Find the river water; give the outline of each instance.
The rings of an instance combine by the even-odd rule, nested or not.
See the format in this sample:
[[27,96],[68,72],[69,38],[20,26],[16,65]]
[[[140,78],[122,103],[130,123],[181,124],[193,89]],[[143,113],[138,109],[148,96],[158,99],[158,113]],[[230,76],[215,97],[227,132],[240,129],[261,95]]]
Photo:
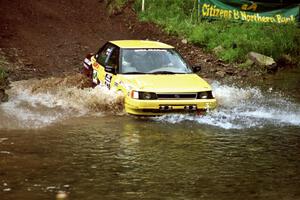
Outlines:
[[74,76],[67,78],[55,78],[14,82],[9,92],[10,98],[9,102],[0,104],[0,200],[55,199],[58,192],[63,191],[71,199],[221,199],[300,199],[300,100],[278,90],[249,87],[240,87],[233,85],[225,85],[212,81],[214,92],[220,106],[217,110],[212,111],[205,116],[181,115],[168,115],[160,117],[140,118],[126,115],[123,111],[122,96],[101,87],[78,89],[83,83],[80,77]]

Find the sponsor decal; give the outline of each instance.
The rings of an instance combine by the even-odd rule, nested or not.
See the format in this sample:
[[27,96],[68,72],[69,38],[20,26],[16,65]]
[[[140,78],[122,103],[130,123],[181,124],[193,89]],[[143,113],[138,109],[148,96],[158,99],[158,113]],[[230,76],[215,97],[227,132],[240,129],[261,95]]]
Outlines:
[[111,81],[112,79],[112,75],[110,74],[106,74],[105,77],[105,84],[108,88],[109,90],[110,88]]
[[92,64],[92,65],[94,69],[98,69],[99,68],[99,64],[95,62],[95,63]]
[[98,74],[96,70],[93,70],[93,77],[92,75],[93,79],[93,83],[98,84],[98,79],[97,74]]
[[200,16],[204,18],[219,18],[233,20],[238,20],[250,22],[265,23],[295,24],[299,21],[300,6],[299,4],[284,2],[285,3],[262,2],[258,2],[246,0],[236,0],[232,1],[226,0],[199,0],[199,8]]

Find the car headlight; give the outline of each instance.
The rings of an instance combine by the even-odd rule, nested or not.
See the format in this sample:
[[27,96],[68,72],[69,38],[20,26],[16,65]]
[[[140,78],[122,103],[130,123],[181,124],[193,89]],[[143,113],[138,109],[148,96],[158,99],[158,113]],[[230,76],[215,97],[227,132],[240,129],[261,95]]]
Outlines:
[[212,93],[212,91],[206,91],[202,92],[198,92],[197,95],[197,99],[214,99],[214,97]]
[[146,100],[150,100],[157,99],[157,97],[156,93],[150,92],[144,92],[136,91],[132,90],[131,93],[131,98],[136,99]]

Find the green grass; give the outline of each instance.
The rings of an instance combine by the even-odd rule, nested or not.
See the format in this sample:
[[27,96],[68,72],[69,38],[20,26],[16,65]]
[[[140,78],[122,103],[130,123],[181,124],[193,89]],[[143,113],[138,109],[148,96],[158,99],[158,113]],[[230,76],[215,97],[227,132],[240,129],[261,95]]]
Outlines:
[[7,73],[4,69],[0,68],[0,83],[6,79],[7,77]]
[[282,54],[290,54],[296,56],[299,54],[300,50],[299,29],[292,25],[259,24],[231,22],[227,21],[219,21],[209,22],[203,21],[195,26],[195,27],[187,37],[191,42],[205,47],[206,49],[211,50],[220,45],[226,50],[218,53],[218,56],[225,61],[234,62],[234,61],[241,62],[245,61],[245,56],[248,52],[253,51],[273,57],[275,59],[279,59]]
[[[134,8],[139,15],[140,20],[153,22],[163,27],[166,32],[170,34],[185,38],[192,43],[202,47],[208,51],[212,51],[216,47],[221,45],[225,49],[216,55],[221,59],[228,62],[236,62],[241,63],[246,60],[246,54],[251,51],[254,51],[272,57],[276,60],[280,58],[281,55],[288,54],[295,58],[300,57],[300,29],[293,25],[265,24],[240,22],[212,20],[199,20],[196,15],[196,0],[145,0],[145,11],[141,13],[141,4],[142,0],[135,0]],[[127,0],[113,0],[111,5],[114,7],[119,8],[129,1]]]
[[135,5],[135,9],[139,14],[140,19],[144,21],[150,21],[158,24],[162,26],[167,33],[183,37],[185,37],[189,41],[204,48],[209,51],[220,45],[224,48],[224,51],[218,53],[218,57],[225,61],[232,62],[244,62],[246,54],[251,51],[254,51],[274,58],[275,60],[280,58],[281,55],[288,54],[295,57],[299,57],[300,47],[300,29],[293,25],[265,24],[227,21],[211,20],[195,20],[195,9],[194,0],[180,1],[182,0],[146,0],[146,12],[140,12],[141,1],[137,0]]
[[[5,94],[5,89],[9,88],[8,87],[8,83],[9,85],[8,79],[7,81],[8,76],[5,70],[0,66],[0,90],[2,90],[1,94],[0,95],[0,103],[3,102],[7,101],[8,100],[8,96],[9,95]],[[4,91],[4,97],[3,94],[3,89]],[[0,60],[1,62],[1,58]]]
[[4,66],[8,64],[8,63],[4,56],[0,54],[0,83],[6,79],[8,75],[6,70],[5,70]]

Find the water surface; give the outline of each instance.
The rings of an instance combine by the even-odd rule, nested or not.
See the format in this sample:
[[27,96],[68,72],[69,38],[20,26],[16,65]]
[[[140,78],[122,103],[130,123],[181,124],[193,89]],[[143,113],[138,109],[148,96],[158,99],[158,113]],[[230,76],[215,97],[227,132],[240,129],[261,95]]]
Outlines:
[[35,199],[54,199],[58,191],[65,191],[71,199],[225,199],[300,199],[300,103],[282,94],[256,88],[242,88],[230,85],[223,85],[217,82],[212,83],[215,94],[221,107],[205,116],[181,115],[171,115],[149,118],[138,118],[126,115],[122,110],[122,97],[100,88],[88,89],[75,89],[61,80],[62,84],[50,84],[54,81],[44,80],[43,85],[48,85],[40,90],[40,81],[32,81],[15,82],[10,92],[11,100],[0,106],[0,192],[1,200],[16,199],[28,200]]

